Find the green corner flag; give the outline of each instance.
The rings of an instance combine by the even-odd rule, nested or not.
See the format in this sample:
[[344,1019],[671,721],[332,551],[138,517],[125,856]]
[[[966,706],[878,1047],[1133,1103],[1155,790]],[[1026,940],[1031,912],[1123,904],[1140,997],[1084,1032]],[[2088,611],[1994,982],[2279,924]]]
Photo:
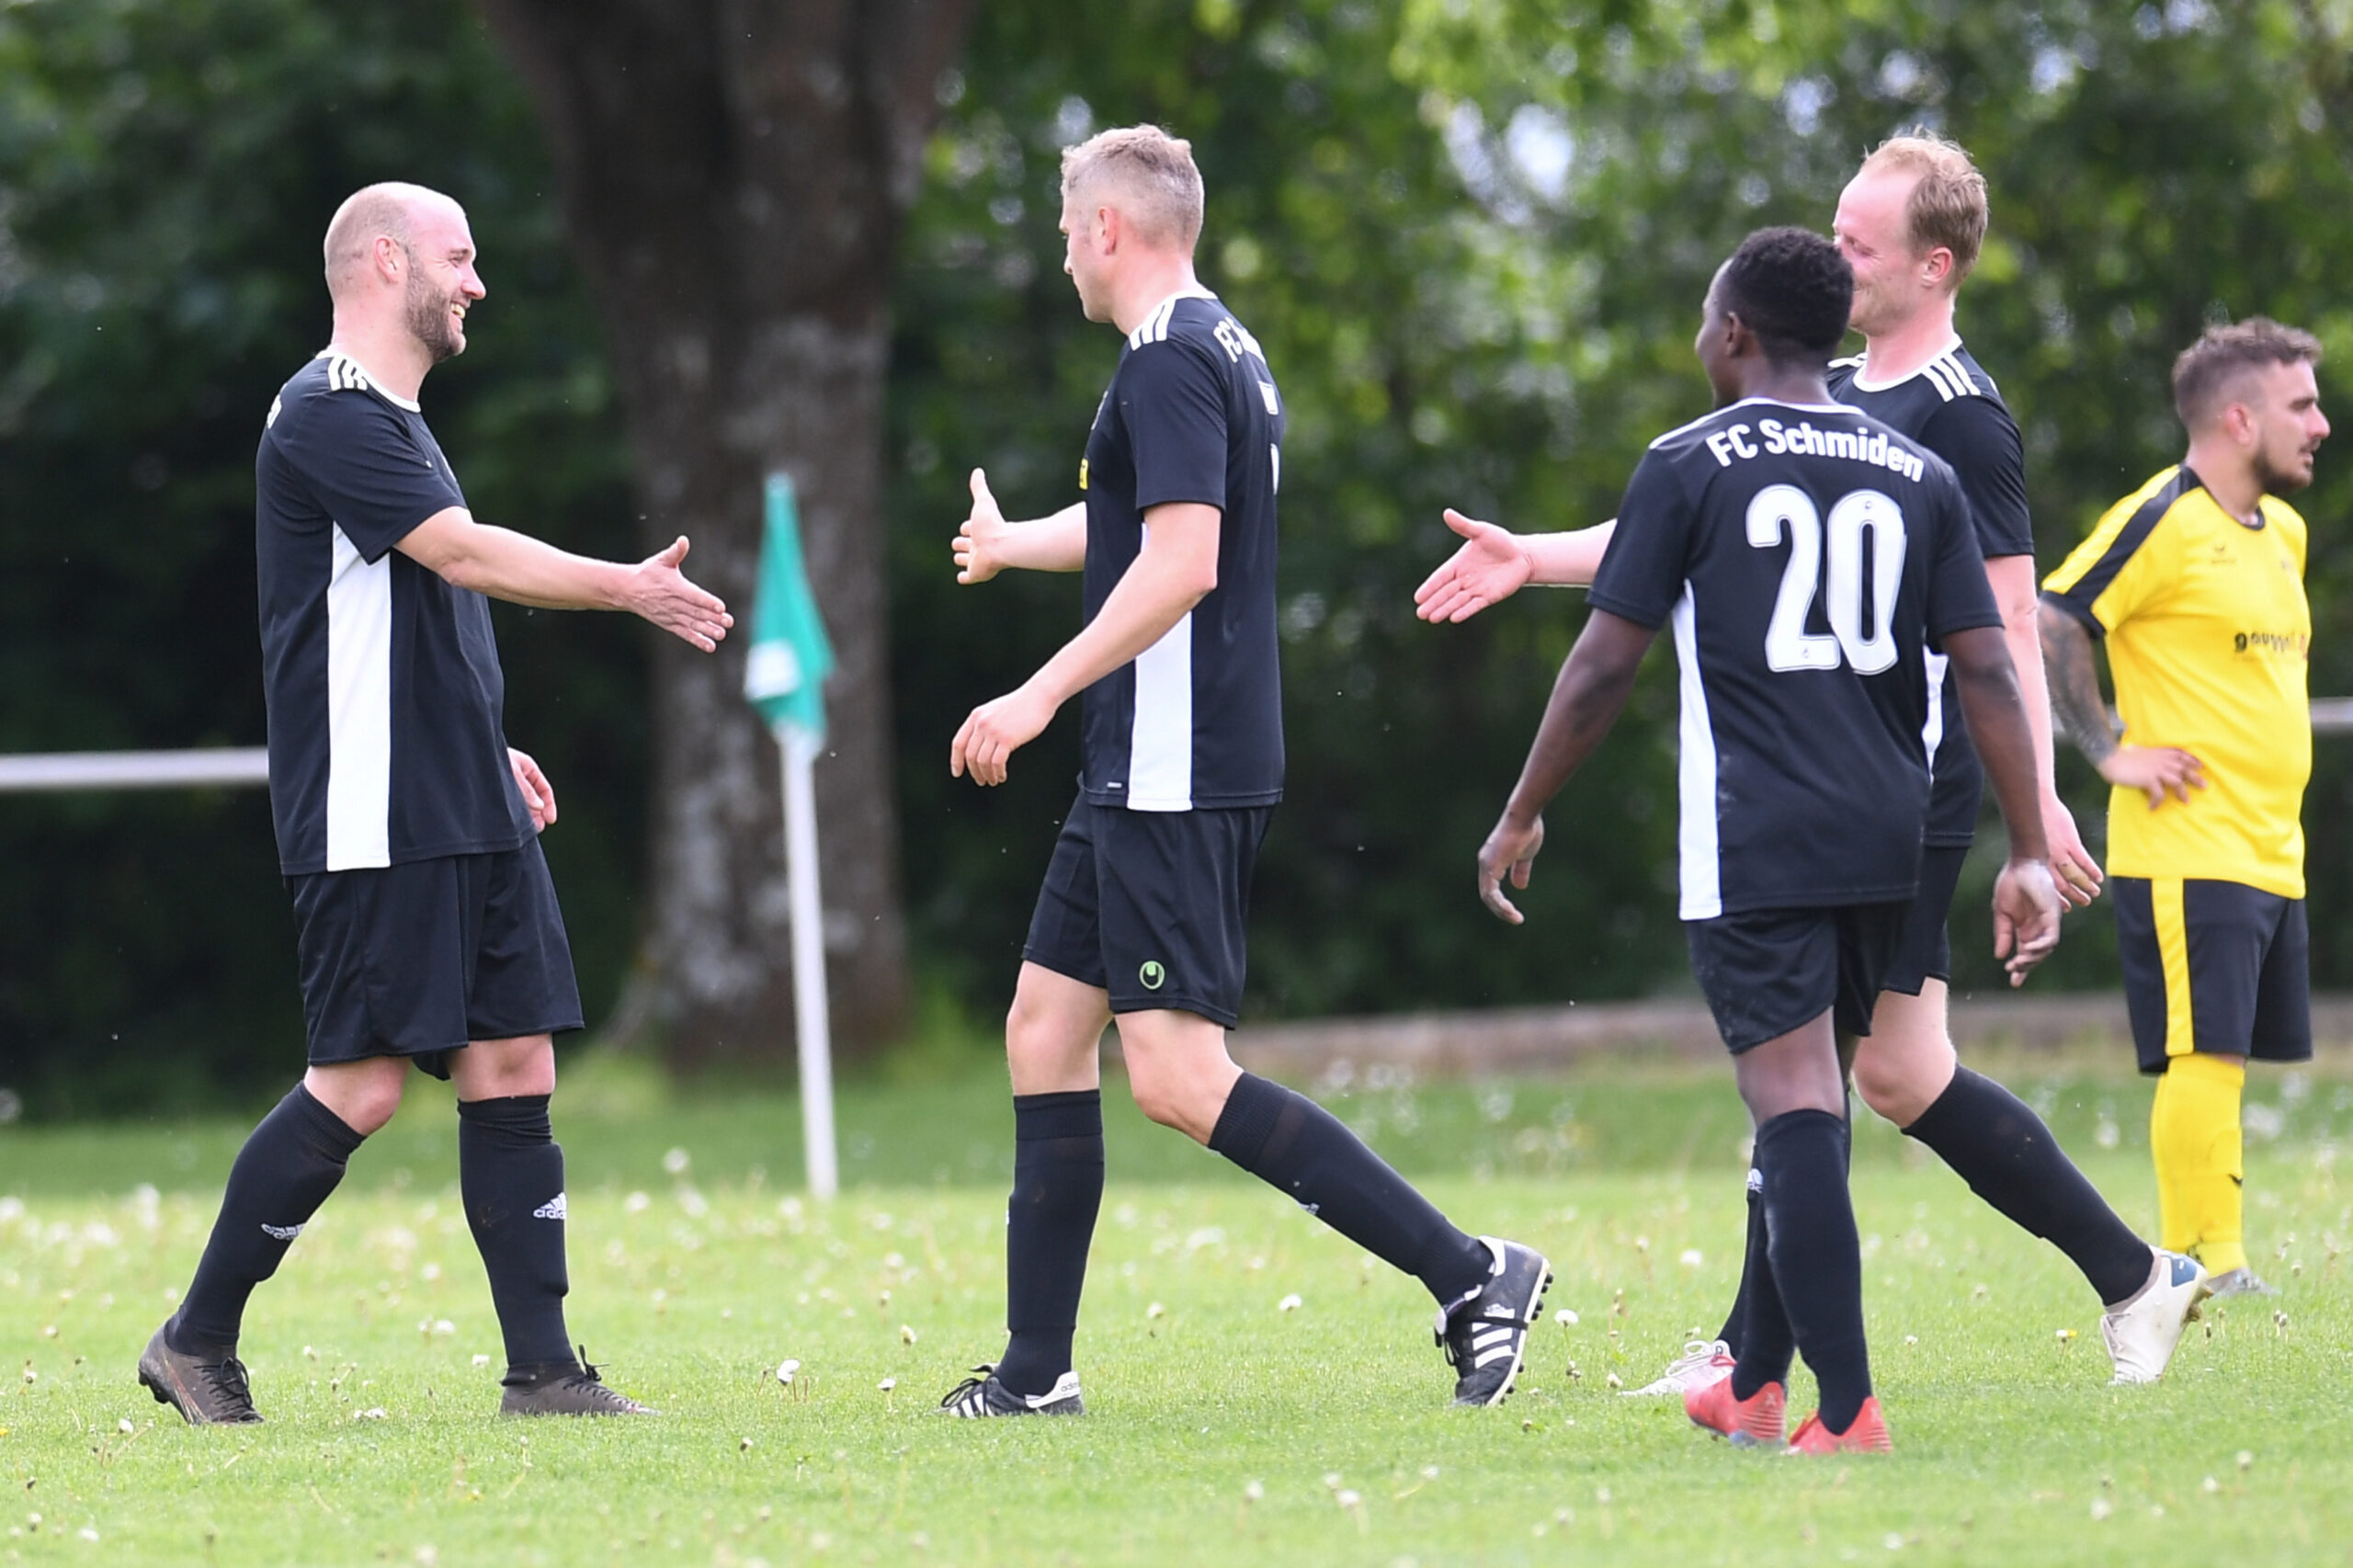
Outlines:
[[787,726],[822,741],[826,728],[822,687],[835,661],[807,577],[799,532],[797,506],[790,479],[774,472],[767,480],[765,528],[744,692],[773,729]]

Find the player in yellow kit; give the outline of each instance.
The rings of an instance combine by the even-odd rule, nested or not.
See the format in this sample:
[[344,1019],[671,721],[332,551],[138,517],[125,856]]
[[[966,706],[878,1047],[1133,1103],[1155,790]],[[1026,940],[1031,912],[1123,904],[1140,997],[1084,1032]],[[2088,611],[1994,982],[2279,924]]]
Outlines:
[[[2240,1108],[2246,1059],[2294,1062],[2312,1056],[2301,802],[2312,763],[2307,684],[2311,620],[2303,586],[2306,524],[2280,497],[2310,484],[2315,449],[2328,433],[2313,374],[2322,346],[2308,333],[2257,318],[2208,330],[2174,366],[2176,406],[2190,437],[2187,457],[2117,504],[2044,584],[2040,620],[2053,711],[2111,787],[2108,863],[2128,1006],[2143,1071],[2158,1075],[2151,1128],[2165,1248],[2193,1254],[2210,1272],[2209,1294],[2272,1293],[2250,1269],[2244,1244]],[[2090,645],[2105,641],[2124,733],[2116,734],[2101,699]]]

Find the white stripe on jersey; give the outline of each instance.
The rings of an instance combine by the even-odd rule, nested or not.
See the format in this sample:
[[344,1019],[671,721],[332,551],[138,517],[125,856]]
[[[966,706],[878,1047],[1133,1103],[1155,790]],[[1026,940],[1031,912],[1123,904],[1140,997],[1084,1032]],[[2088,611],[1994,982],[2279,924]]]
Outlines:
[[327,350],[317,357],[328,359],[327,380],[331,390],[344,391],[374,392],[397,406],[412,413],[421,412],[421,404],[416,401],[397,396],[377,384],[362,365],[347,354]]
[[333,559],[327,593],[329,770],[327,784],[325,870],[389,867],[389,815],[392,614],[391,555],[367,564],[339,526],[333,528]]
[[1215,294],[1206,290],[1194,289],[1177,290],[1151,310],[1135,330],[1129,335],[1128,343],[1131,349],[1140,348],[1147,344],[1165,341],[1176,304],[1186,299],[1216,299]]
[[[1134,660],[1134,697],[1126,806],[1132,811],[1181,812],[1192,810],[1193,718],[1192,612],[1188,610],[1170,630]],[[1150,526],[1142,525],[1142,545],[1148,546]]]
[[1925,655],[1927,689],[1927,719],[1922,732],[1926,756],[1932,772],[1938,749],[1945,733],[1945,717],[1942,710],[1942,687],[1949,659],[1947,655],[1928,651]]
[[1722,914],[1718,824],[1718,760],[1698,655],[1693,587],[1687,579],[1683,594],[1670,615],[1680,676],[1679,759],[1678,763],[1680,895],[1679,918],[1687,921],[1716,918]]

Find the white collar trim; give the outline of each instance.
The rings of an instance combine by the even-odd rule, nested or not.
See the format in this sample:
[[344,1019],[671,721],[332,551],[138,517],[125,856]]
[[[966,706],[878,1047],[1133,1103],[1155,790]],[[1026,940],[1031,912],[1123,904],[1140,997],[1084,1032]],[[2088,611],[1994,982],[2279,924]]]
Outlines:
[[[1930,366],[1961,349],[1963,342],[1956,334],[1919,365],[1904,375],[1883,381],[1867,380],[1860,366],[1850,384],[1860,391],[1876,392],[1892,389],[1927,372]],[[1861,362],[1867,367],[1869,361],[1868,347]]]
[[389,392],[379,379],[354,355],[344,349],[331,346],[316,354],[313,358],[340,360],[352,367],[365,381],[368,388],[400,408],[412,413],[421,413],[421,404],[416,401],[401,397]]

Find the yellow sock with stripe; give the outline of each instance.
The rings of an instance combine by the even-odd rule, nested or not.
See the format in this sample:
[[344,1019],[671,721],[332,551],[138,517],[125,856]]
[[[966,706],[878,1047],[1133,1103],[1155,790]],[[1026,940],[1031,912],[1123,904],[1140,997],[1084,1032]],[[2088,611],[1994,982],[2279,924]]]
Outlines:
[[2159,1190],[2163,1246],[2195,1256],[2211,1273],[2218,1274],[2246,1265],[2243,1238],[2243,1149],[2241,1108],[2245,1070],[2240,1058],[2192,1052],[2173,1057],[2156,1087],[2151,1119],[2151,1143]]

